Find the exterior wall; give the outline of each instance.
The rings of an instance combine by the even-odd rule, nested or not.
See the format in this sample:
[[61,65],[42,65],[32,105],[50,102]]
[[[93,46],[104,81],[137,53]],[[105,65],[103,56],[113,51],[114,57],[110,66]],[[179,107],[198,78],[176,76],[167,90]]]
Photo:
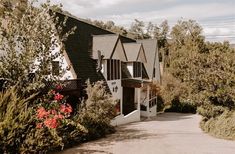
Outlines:
[[[123,89],[121,85],[121,79],[117,80],[107,80],[107,60],[103,60],[102,63],[102,68],[101,72],[103,73],[104,78],[105,78],[109,88],[111,92],[113,97],[115,98],[113,99],[119,99],[120,101],[120,109],[122,115],[122,104],[123,100],[122,100],[123,98],[122,97]],[[120,71],[121,69],[121,64],[120,66]],[[120,77],[121,75],[121,70],[120,72]]]
[[[65,74],[59,79],[62,80],[77,79],[77,77],[72,65],[66,52],[64,52],[62,57],[57,57],[59,58],[55,59],[55,61],[59,61],[62,68],[62,69],[66,71]],[[56,53],[60,52],[60,45],[57,46],[59,47],[55,48],[55,49],[52,53],[52,54],[56,54]]]
[[141,113],[140,113],[142,117],[153,117],[157,115],[157,106],[156,105],[154,106],[150,108],[149,107],[149,111],[141,111]]
[[140,90],[140,88],[135,88],[135,105],[136,109],[138,109],[138,105],[139,106],[141,102],[140,103],[141,98],[140,100],[141,96],[140,97],[141,93],[139,92]]
[[119,99],[120,101],[120,109],[122,115],[122,104],[123,100],[122,100],[123,98],[122,97],[123,89],[121,85],[121,80],[110,80],[112,81],[107,81],[107,83],[111,92],[113,97],[115,98],[113,99]]
[[125,116],[124,115],[120,115],[116,117],[111,121],[111,125],[116,126],[126,124],[133,122],[141,121],[140,120],[140,111],[138,110],[136,110],[134,111],[129,114]]
[[122,45],[121,40],[119,39],[115,50],[113,54],[112,59],[118,59],[125,62],[126,60],[125,52]]
[[152,106],[149,110],[149,117],[153,117],[157,115],[157,106],[156,105]]
[[162,76],[164,72],[164,69],[163,62],[160,62],[160,72]]
[[161,78],[161,68],[159,60],[159,52],[157,48],[156,49],[156,53],[155,66],[154,65],[155,69],[155,76],[154,80],[156,80],[160,82]]

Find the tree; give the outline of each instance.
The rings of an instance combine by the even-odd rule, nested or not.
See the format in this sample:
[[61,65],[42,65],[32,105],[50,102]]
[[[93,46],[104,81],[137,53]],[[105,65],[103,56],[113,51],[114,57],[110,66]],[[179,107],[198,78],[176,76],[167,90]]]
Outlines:
[[188,98],[192,101],[199,104],[208,102],[213,103],[221,104],[230,108],[229,106],[234,106],[235,98],[235,94],[233,89],[235,88],[234,80],[235,74],[234,50],[229,47],[229,43],[226,42],[222,43],[213,43],[205,42],[202,33],[202,28],[194,21],[191,20],[187,21],[179,21],[177,25],[174,26],[171,33],[173,42],[171,45],[170,62],[169,72],[175,77],[188,86],[189,90],[189,94]]
[[[5,10],[0,18],[3,21],[0,26],[0,51],[4,54],[0,58],[0,77],[8,80],[13,85],[20,81],[26,81],[22,82],[22,86],[28,90],[37,89],[42,86],[43,86],[42,81],[47,80],[56,80],[62,75],[64,71],[59,67],[60,71],[60,75],[52,75],[52,62],[55,60],[61,59],[63,55],[63,49],[60,43],[63,41],[65,41],[69,34],[71,34],[73,30],[62,34],[62,26],[65,26],[66,21],[60,22],[56,17],[56,13],[49,10],[53,6],[51,6],[49,1],[43,4],[36,8],[34,6],[35,1],[29,1],[26,6],[25,4],[23,9],[21,9],[22,15],[16,14],[17,9],[6,8],[6,6],[3,6]],[[27,81],[30,73],[35,73],[36,77],[31,83]],[[59,26],[55,27],[56,23]],[[17,2],[17,6],[19,5]]]
[[172,45],[176,48],[180,48],[184,46],[188,48],[189,49],[193,49],[193,50],[201,52],[204,51],[204,42],[205,38],[202,34],[202,27],[194,20],[182,21],[184,20],[179,20],[177,24],[173,27],[171,33],[171,37],[173,41],[174,45]]
[[159,52],[160,56],[158,57],[160,57],[160,61],[164,63],[163,64],[164,68],[169,65],[169,44],[168,40],[169,28],[168,22],[169,21],[165,20],[158,26],[160,27],[156,26],[154,28],[153,35],[158,41]]
[[134,35],[133,37],[136,39],[143,39],[144,35],[144,29],[145,25],[144,22],[137,19],[135,19],[135,20],[132,24],[130,29],[129,30],[130,34],[131,32],[133,36]]

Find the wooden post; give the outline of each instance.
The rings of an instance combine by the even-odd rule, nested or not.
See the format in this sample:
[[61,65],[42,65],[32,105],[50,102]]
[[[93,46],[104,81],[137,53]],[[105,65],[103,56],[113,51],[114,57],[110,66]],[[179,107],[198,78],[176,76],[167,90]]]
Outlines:
[[147,116],[149,119],[150,107],[149,109],[149,104],[150,96],[149,98],[150,94],[150,87],[151,86],[147,85]]

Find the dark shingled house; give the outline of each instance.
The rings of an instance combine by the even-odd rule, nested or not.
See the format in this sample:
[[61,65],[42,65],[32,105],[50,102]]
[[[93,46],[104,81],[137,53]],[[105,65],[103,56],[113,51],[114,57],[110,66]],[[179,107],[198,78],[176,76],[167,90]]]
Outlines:
[[[76,74],[77,74],[78,78],[81,78],[83,83],[89,78],[91,82],[95,82],[101,80],[105,80],[102,74],[101,73],[96,71],[97,66],[96,61],[95,61],[91,58],[92,56],[92,39],[94,35],[115,34],[111,32],[90,24],[82,20],[72,16],[65,15],[61,13],[57,13],[57,16],[63,21],[65,17],[68,17],[66,24],[66,25],[63,29],[66,33],[74,27],[76,27],[75,33],[74,34],[69,36],[66,42],[63,43],[66,51],[74,69]],[[122,41],[125,42],[134,42],[136,41],[122,36],[120,36]]]
[[[63,44],[72,69],[76,75],[76,77],[81,79],[83,86],[88,78],[92,83],[101,80],[105,81],[107,89],[116,100],[119,107],[119,115],[112,120],[112,125],[118,125],[140,120],[140,116],[156,116],[156,104],[152,103],[156,96],[152,97],[150,88],[151,84],[155,79],[155,74],[161,75],[156,65],[158,61],[156,40],[139,42],[134,40],[97,27],[75,17],[61,13],[57,13],[57,15],[62,22],[67,17],[67,22],[65,27],[63,27],[63,31],[66,32],[70,30],[74,27],[76,27],[75,33],[69,36],[67,40]],[[141,103],[145,110],[140,110]]]

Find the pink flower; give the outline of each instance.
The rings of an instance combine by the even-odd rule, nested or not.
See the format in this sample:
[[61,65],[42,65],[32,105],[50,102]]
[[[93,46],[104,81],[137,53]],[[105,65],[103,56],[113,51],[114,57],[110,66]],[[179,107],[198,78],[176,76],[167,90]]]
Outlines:
[[41,129],[43,127],[43,123],[38,123],[36,126],[36,128]]
[[44,107],[41,107],[37,109],[37,117],[38,119],[42,119],[46,117],[51,113],[49,112],[47,112]]
[[53,129],[58,127],[59,123],[58,125],[58,122],[56,118],[49,118],[44,121],[44,125],[48,127],[49,128],[53,128]]
[[54,110],[49,110],[50,113],[54,115],[58,114],[57,113],[57,111],[53,109]]
[[58,93],[56,93],[54,97],[54,99],[58,101],[62,100],[64,96]]
[[72,108],[71,105],[67,104],[62,104],[60,107],[60,111],[63,113],[68,114],[72,112]]
[[60,85],[57,85],[56,88],[58,90],[60,90],[64,88]]
[[59,119],[64,119],[64,115],[60,114],[56,115],[55,114],[54,118]]

